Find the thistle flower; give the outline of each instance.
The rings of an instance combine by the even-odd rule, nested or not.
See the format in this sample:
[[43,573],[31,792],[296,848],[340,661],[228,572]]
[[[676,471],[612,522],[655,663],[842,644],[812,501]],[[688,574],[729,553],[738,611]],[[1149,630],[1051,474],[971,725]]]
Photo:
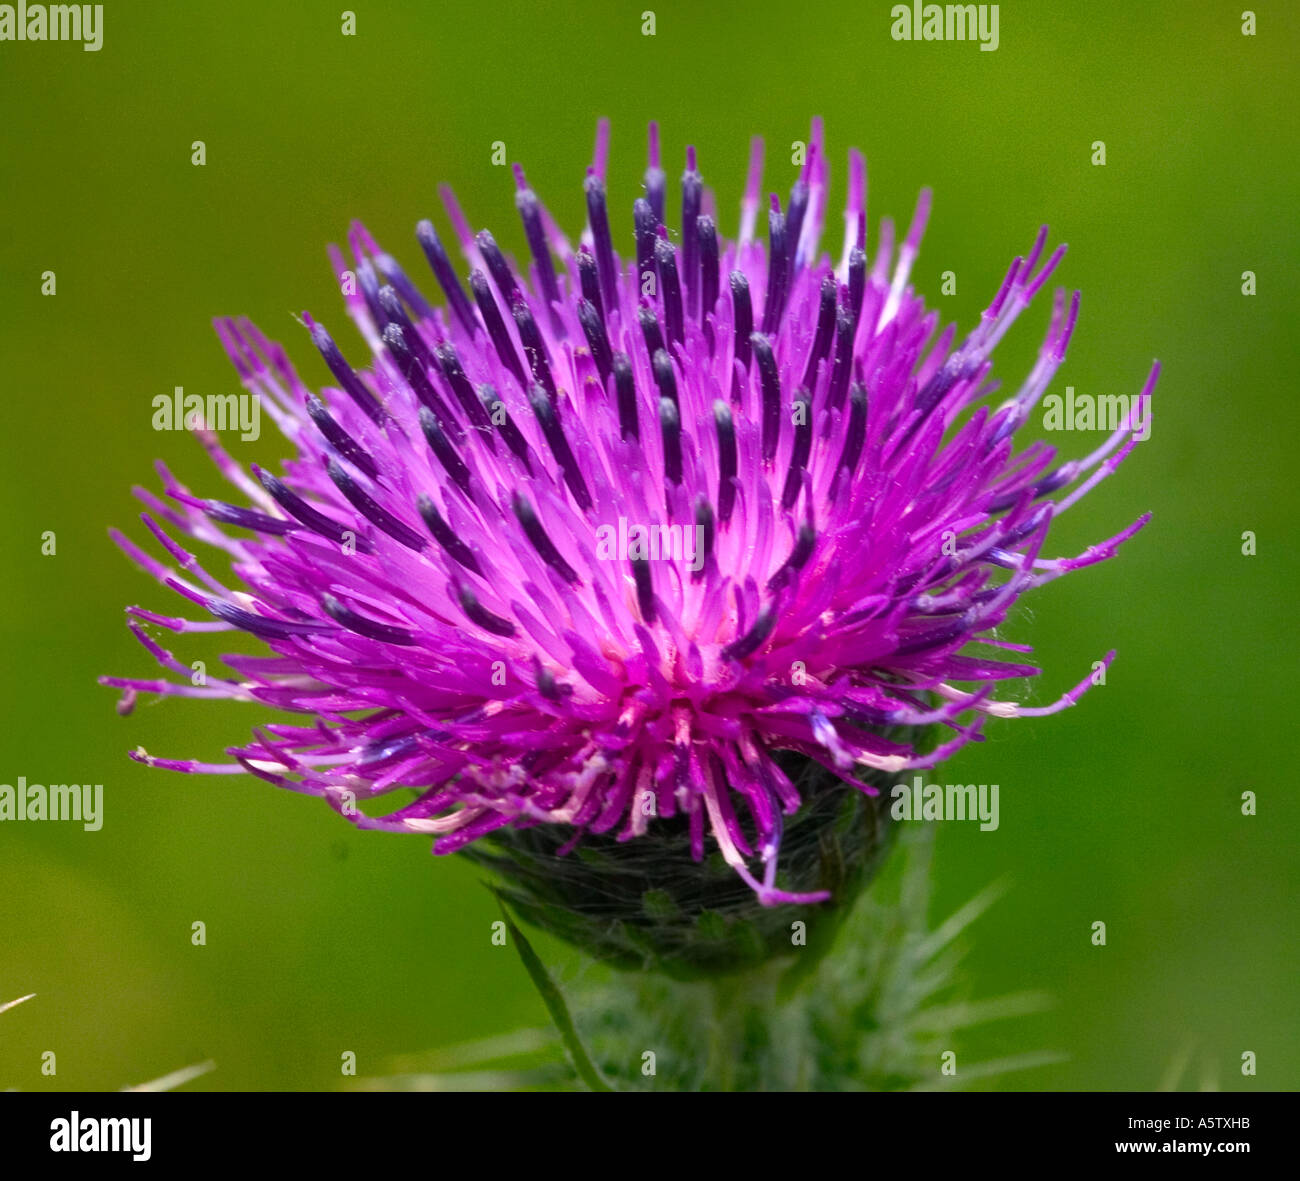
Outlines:
[[[1084,459],[1056,464],[1053,448],[1015,439],[1064,357],[1080,302],[1059,290],[1035,365],[1014,396],[990,409],[992,351],[1058,267],[1063,245],[1043,261],[1047,227],[1012,265],[978,325],[960,344],[908,285],[931,206],[925,190],[898,250],[888,219],[868,255],[865,162],[851,151],[839,263],[819,251],[829,176],[819,120],[785,206],[772,194],[760,242],[762,143],[755,139],[736,241],[725,240],[691,148],[672,218],[653,124],[643,195],[633,203],[634,258],[617,255],[606,198],[607,125],[602,122],[584,186],[587,224],[575,249],[516,167],[517,201],[532,264],[514,265],[487,231],[473,235],[449,190],[441,192],[469,282],[428,220],[416,232],[445,303],[435,307],[359,223],[332,257],[350,316],[372,356],[367,365],[308,314],[301,318],[337,384],[315,393],[278,346],[244,319],[218,319],[215,328],[240,377],[297,451],[280,474],[238,464],[207,429],[199,437],[237,494],[234,502],[195,495],[159,464],[166,503],[143,491],[144,522],[179,571],[113,535],[137,564],[210,618],[187,619],[131,607],[130,630],[182,683],[105,677],[131,701],[137,692],[250,701],[306,715],[302,724],[266,723],[222,765],[134,754],[145,764],[187,772],[249,774],[324,799],[361,828],[432,835],[434,853],[454,853],[495,832],[496,844],[476,850],[540,903],[531,916],[580,941],[631,906],[650,927],[738,907],[733,882],[750,904],[819,903],[863,872],[883,844],[879,786],[903,771],[930,767],[979,735],[983,718],[1044,716],[1075,703],[1089,679],[1045,707],[995,700],[995,682],[1040,671],[970,646],[1029,652],[995,635],[1024,591],[1109,557],[1147,518],[1074,558],[1041,557],[1049,525],[1132,452],[1137,416]],[[239,629],[264,639],[269,655],[224,657],[236,677],[200,683],[143,629],[150,623],[182,634]],[[167,528],[228,554],[236,586],[218,580]],[[355,805],[404,788],[417,796],[380,816]],[[727,879],[688,868],[718,850]],[[858,833],[827,857],[828,833]]]

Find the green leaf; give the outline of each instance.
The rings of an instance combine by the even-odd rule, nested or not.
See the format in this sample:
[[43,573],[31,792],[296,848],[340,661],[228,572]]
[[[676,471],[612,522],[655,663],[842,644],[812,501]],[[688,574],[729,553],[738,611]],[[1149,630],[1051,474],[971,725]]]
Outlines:
[[545,1005],[567,1051],[575,1069],[591,1091],[608,1091],[612,1089],[601,1076],[581,1043],[563,995],[551,978],[545,966],[522,932],[512,920],[501,894],[494,889],[503,918],[518,950],[522,962]]

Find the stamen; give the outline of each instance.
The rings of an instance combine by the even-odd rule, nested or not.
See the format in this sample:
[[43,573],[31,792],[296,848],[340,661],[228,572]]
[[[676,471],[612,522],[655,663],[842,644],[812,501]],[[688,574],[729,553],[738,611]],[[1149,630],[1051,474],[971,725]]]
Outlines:
[[379,469],[371,457],[333,418],[320,400],[315,395],[308,395],[306,399],[306,408],[313,422],[333,447],[345,458],[361,471],[373,480],[378,479]]
[[[527,442],[522,433],[516,425],[494,387],[488,383],[482,383],[477,390],[480,403],[491,422],[495,424],[510,451],[520,460],[528,474],[532,475],[531,451]],[[496,422],[500,415],[500,423]]]
[[821,283],[818,319],[814,339],[804,371],[803,385],[810,390],[814,389],[818,364],[827,355],[836,321],[838,286],[833,274],[828,274]]
[[588,212],[588,218],[597,260],[601,291],[606,306],[612,309],[618,307],[618,270],[611,239],[604,183],[600,176],[590,170],[584,183]]
[[718,518],[724,528],[729,522],[734,506],[736,491],[735,479],[737,472],[737,446],[731,409],[724,400],[718,399],[712,404],[719,449]]
[[621,352],[614,355],[612,362],[620,427],[620,437],[624,439],[630,437],[639,442],[639,425],[633,369],[630,360],[626,354]]
[[492,634],[504,637],[513,637],[516,633],[516,628],[511,622],[482,606],[473,590],[462,583],[452,583],[452,588],[463,611],[470,620],[485,630]]
[[544,341],[530,310],[521,295],[517,294],[511,308],[525,354],[535,381],[541,384],[553,402],[559,397],[548,361]]
[[333,631],[328,625],[311,622],[295,622],[279,620],[251,613],[223,600],[213,598],[206,600],[204,605],[216,617],[241,629],[267,639],[284,639]]
[[322,325],[312,322],[309,317],[304,316],[314,343],[342,388],[377,425],[382,425],[386,417],[386,411],[360,380],[344,358],[330,335]]
[[752,655],[769,637],[774,629],[777,619],[773,606],[769,603],[762,608],[753,626],[745,635],[723,648],[722,655],[725,660],[740,661]]
[[488,272],[506,304],[511,304],[518,289],[517,282],[513,272],[489,231],[483,230],[477,234],[475,240]]
[[434,414],[443,430],[459,443],[464,437],[463,430],[427,377],[423,361],[410,349],[408,340],[400,325],[393,323],[384,329],[383,342],[396,363],[404,378],[414,391],[419,401]]
[[679,409],[675,401],[668,397],[660,397],[659,413],[664,452],[665,478],[675,485],[680,485],[682,481],[681,422]]
[[476,558],[469,546],[460,538],[441,515],[432,499],[426,494],[421,493],[416,500],[417,509],[433,537],[452,559],[470,571],[481,576],[482,571]]
[[585,246],[580,248],[576,256],[579,273],[580,285],[583,297],[594,306],[602,322],[606,319],[600,290],[597,263],[590,251]]
[[637,267],[638,285],[644,282],[645,276],[653,272],[655,267],[656,228],[659,223],[649,202],[643,198],[638,198],[633,204],[634,228],[637,256]]
[[526,535],[544,562],[558,573],[561,578],[572,584],[579,584],[580,580],[577,574],[560,553],[538,517],[533,506],[517,492],[512,494],[511,506]]
[[439,285],[442,289],[451,309],[468,335],[472,337],[475,330],[473,311],[431,221],[424,219],[417,224],[416,235]]
[[698,317],[700,302],[700,289],[697,277],[699,258],[699,241],[697,225],[701,209],[703,184],[699,173],[696,169],[696,155],[694,146],[687,147],[687,166],[682,178],[682,211],[681,234],[683,257],[683,273],[690,315]]
[[644,306],[638,309],[638,319],[646,345],[648,357],[652,358],[666,346],[664,340],[658,319],[653,309]]
[[528,395],[531,406],[557,463],[560,467],[564,479],[580,509],[587,512],[592,507],[593,502],[559,419],[557,409],[540,386],[534,385],[529,388]]
[[837,309],[835,331],[835,352],[827,400],[827,405],[832,408],[838,408],[842,403],[850,381],[854,333],[854,325],[848,309],[841,306]]
[[719,248],[715,223],[712,218],[702,214],[697,220],[697,231],[699,243],[700,272],[701,276],[700,285],[701,297],[699,301],[699,312],[701,319],[710,316],[715,311],[719,290]]
[[364,637],[382,642],[407,646],[416,644],[416,636],[411,630],[370,620],[351,610],[332,594],[324,593],[321,599],[322,607],[329,616],[346,629]]
[[654,623],[656,616],[656,604],[653,589],[649,561],[645,558],[630,559],[635,583],[639,610],[643,622],[648,625]]
[[313,531],[341,545],[349,538],[353,539],[357,552],[370,553],[374,548],[364,535],[326,516],[310,506],[273,475],[254,465],[252,471],[272,498],[290,515]]
[[665,398],[671,401],[675,407],[679,407],[679,399],[673,366],[668,353],[665,349],[661,348],[653,354],[652,363],[652,370],[661,398]]
[[612,365],[612,353],[602,320],[595,306],[585,298],[578,303],[577,315],[599,374],[602,387],[607,387]]
[[470,475],[468,468],[441,428],[436,417],[426,406],[419,409],[419,420],[422,431],[430,448],[446,472],[466,496],[470,497],[469,479]]
[[765,463],[771,463],[775,457],[780,435],[781,398],[779,376],[775,359],[769,339],[763,333],[753,333],[750,339],[754,352],[760,379],[762,399],[762,432],[761,437],[762,457]]
[[526,387],[527,380],[502,316],[490,288],[487,277],[481,270],[474,270],[470,276],[470,283],[476,302],[496,351],[502,363],[517,380],[521,389]]
[[664,239],[658,239],[655,248],[655,260],[658,268],[667,334],[670,340],[680,344],[684,338],[682,293],[676,263],[676,252],[671,243]]
[[561,299],[553,263],[543,228],[540,203],[534,191],[527,186],[522,166],[515,164],[514,171],[519,190],[516,194],[516,205],[524,225],[525,234],[536,265],[540,290],[548,312],[552,330],[556,336],[562,338],[566,335],[563,324],[557,313],[556,306]]
[[692,581],[698,581],[704,577],[705,570],[713,554],[716,530],[714,512],[706,497],[701,494],[695,501],[695,520],[697,544],[698,548],[695,557],[698,568],[692,571]]
[[782,508],[788,511],[794,504],[802,487],[803,475],[810,457],[812,437],[812,397],[806,389],[799,389],[795,394],[792,405],[794,409],[793,423],[794,427],[794,437],[790,463],[782,496]]
[[771,337],[777,330],[783,309],[789,269],[788,247],[785,218],[780,211],[778,199],[772,194],[769,215],[769,250],[767,280],[762,331]]
[[326,460],[326,470],[329,477],[358,512],[400,543],[417,552],[426,546],[425,540],[381,506],[361,488],[349,473],[331,457]]

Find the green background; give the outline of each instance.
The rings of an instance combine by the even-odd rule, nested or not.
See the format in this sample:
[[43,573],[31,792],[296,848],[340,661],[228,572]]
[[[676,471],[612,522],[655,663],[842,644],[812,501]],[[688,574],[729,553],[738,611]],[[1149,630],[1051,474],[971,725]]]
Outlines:
[[[354,1050],[364,1076],[399,1055],[541,1023],[545,1016],[512,950],[489,943],[494,905],[467,864],[430,858],[424,838],[358,833],[322,805],[246,778],[178,776],[129,763],[126,749],[218,759],[264,712],[229,703],[147,702],[122,719],[97,674],[153,676],[153,663],[122,626],[127,603],[172,610],[177,601],[127,564],[105,536],[111,524],[144,541],[130,484],[155,487],[155,456],[203,495],[223,487],[191,438],[149,428],[156,393],[238,391],[208,320],[244,312],[289,348],[309,382],[327,374],[292,315],[309,308],[358,356],[323,251],[357,216],[431,290],[411,231],[425,215],[447,230],[434,186],[451,182],[472,222],[522,252],[509,171],[489,163],[499,139],[574,238],[584,219],[580,185],[599,115],[613,119],[610,190],[623,252],[643,166],[645,122],[660,119],[670,179],[693,142],[732,236],[750,134],[768,138],[768,187],[788,191],[787,146],[824,115],[834,174],[826,245],[838,252],[845,149],[857,144],[869,158],[871,216],[909,217],[918,187],[933,185],[936,207],[913,281],[964,333],[1042,221],[1071,248],[1058,278],[1084,291],[1081,319],[1055,392],[1136,393],[1154,356],[1164,363],[1150,442],[1054,528],[1053,554],[1075,554],[1150,509],[1155,520],[1117,559],[1034,593],[1004,633],[1037,646],[1046,674],[1022,692],[1043,703],[1079,679],[1111,645],[1120,651],[1107,683],[1063,716],[999,723],[933,780],[1001,784],[1001,829],[942,828],[936,866],[936,918],[997,879],[1010,889],[974,930],[964,979],[972,996],[1034,988],[1056,997],[1051,1011],[982,1028],[961,1044],[963,1061],[1047,1048],[1067,1060],[1002,1080],[1005,1087],[1153,1089],[1180,1055],[1190,1062],[1179,1085],[1290,1090],[1299,1084],[1295,624],[1297,210],[1296,70],[1300,5],[1257,2],[1258,36],[1241,36],[1242,3],[1002,3],[998,51],[960,43],[894,43],[887,4],[355,4],[357,36],[340,35],[341,4],[109,3],[100,53],[69,44],[0,43],[0,328],[3,340],[0,782],[104,782],[106,823],[98,834],[59,824],[0,826],[0,1002],[33,991],[37,999],[0,1017],[0,1087],[120,1088],[209,1057],[218,1065],[195,1089],[337,1087],[341,1052]],[[1025,315],[999,350],[995,371],[1013,385],[1031,363],[1048,315],[1045,300]],[[265,415],[263,439],[235,453],[273,464],[285,453]],[[229,649],[226,636],[170,644],[187,662]],[[538,944],[567,980],[586,970],[544,939]],[[1051,441],[1080,456],[1101,437],[1065,433]],[[1240,793],[1257,792],[1258,816],[1241,816]],[[642,36],[641,11],[654,6],[658,34]],[[57,1052],[57,1077],[38,1073],[44,1050]],[[1258,1054],[1258,1077],[1239,1074],[1245,1050]],[[938,296],[944,270],[957,274],[957,295]],[[190,945],[192,921],[207,923],[207,946]],[[39,294],[44,270],[57,272],[57,296]],[[42,531],[56,531],[57,555],[40,555]],[[1107,947],[1089,941],[1095,920],[1108,923]],[[1257,533],[1258,555],[1242,556],[1242,531]],[[1106,141],[1106,167],[1091,165],[1092,141]],[[1242,296],[1244,270],[1257,273],[1258,295]],[[196,139],[207,143],[206,167],[189,160]]]

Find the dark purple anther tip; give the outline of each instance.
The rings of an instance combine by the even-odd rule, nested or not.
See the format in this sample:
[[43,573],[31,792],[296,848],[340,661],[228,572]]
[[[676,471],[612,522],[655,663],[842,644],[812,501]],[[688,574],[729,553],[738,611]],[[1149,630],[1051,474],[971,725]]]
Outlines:
[[719,248],[715,223],[712,218],[706,215],[702,215],[696,220],[700,268],[700,314],[701,318],[711,315],[715,309],[719,292]]
[[753,316],[748,282],[742,271],[731,271],[729,281],[732,294],[734,323],[734,356],[748,370],[751,356],[750,338],[753,332]]
[[516,492],[512,494],[511,508],[528,538],[543,561],[568,583],[577,584],[580,580],[577,574],[560,553],[528,500]]
[[462,583],[453,583],[453,589],[462,610],[471,621],[492,634],[507,638],[516,635],[514,624],[482,606],[473,590]]
[[370,553],[373,548],[367,538],[311,507],[276,477],[254,465],[252,471],[267,492],[283,510],[314,532],[341,545],[353,542],[357,552]]
[[770,336],[776,333],[780,322],[789,274],[788,243],[785,218],[780,211],[778,202],[773,194],[772,208],[769,212],[769,248],[767,282],[762,329],[763,333]]
[[529,387],[528,395],[530,404],[566,483],[578,507],[585,512],[591,509],[593,502],[558,415],[558,411],[545,390],[539,384]]
[[660,239],[655,244],[655,261],[658,269],[666,329],[669,340],[679,344],[684,340],[683,305],[681,288],[676,263],[676,251],[668,240]]
[[378,401],[363,384],[344,358],[330,335],[321,324],[313,324],[310,329],[312,338],[330,370],[343,389],[363,411],[378,425],[383,425],[386,418],[386,412]]
[[675,406],[679,405],[679,401],[675,375],[671,359],[667,351],[661,348],[655,352],[652,358],[652,372],[661,397],[669,399]]
[[552,402],[559,396],[551,371],[543,337],[528,306],[517,293],[511,309],[525,354],[534,379],[543,386]]
[[454,345],[449,340],[435,349],[435,356],[442,374],[452,391],[466,418],[484,437],[489,446],[495,451],[491,422],[478,399],[464,370]]
[[408,335],[398,323],[391,323],[385,328],[382,339],[387,350],[420,403],[435,415],[442,429],[458,443],[463,439],[463,431],[443,400],[433,387],[427,376],[423,360],[411,349]]
[[584,298],[578,304],[577,315],[599,374],[602,387],[607,387],[612,365],[612,353],[603,323],[595,306]]
[[854,324],[849,310],[843,306],[839,306],[836,315],[835,342],[835,353],[827,402],[831,408],[838,408],[842,403],[849,384],[852,362],[852,351],[854,336]]
[[780,413],[781,407],[780,384],[776,361],[770,342],[763,333],[755,333],[750,337],[759,374],[762,400],[762,426],[761,441],[762,457],[765,463],[774,461],[780,434]]
[[645,558],[634,558],[629,560],[632,568],[636,589],[639,610],[644,624],[652,624],[656,618],[656,609],[649,560]]
[[646,346],[648,357],[653,358],[655,354],[665,348],[664,338],[658,318],[653,309],[643,306],[638,309],[638,319]]
[[852,479],[864,446],[868,414],[868,397],[865,389],[860,383],[854,383],[850,391],[850,416],[848,425],[845,431],[845,441],[839,465]]
[[442,516],[431,498],[426,494],[421,493],[417,498],[416,505],[421,517],[435,540],[447,553],[457,563],[476,574],[483,574],[478,561],[470,548],[455,532]]
[[719,450],[718,517],[723,527],[729,522],[734,506],[736,491],[735,481],[738,457],[733,417],[728,404],[720,399],[714,402],[713,410]]
[[855,331],[861,316],[866,282],[866,253],[861,247],[856,247],[850,252],[848,274],[849,308],[853,321]]
[[637,256],[637,267],[638,283],[643,284],[647,275],[655,272],[655,250],[658,222],[648,201],[639,197],[633,204],[634,228]]
[[683,254],[683,272],[690,314],[697,317],[699,313],[700,299],[700,289],[697,279],[699,242],[697,225],[701,210],[703,187],[701,177],[695,167],[695,152],[692,146],[688,151],[686,169],[682,177],[682,212],[681,235]]
[[337,422],[330,414],[322,402],[314,394],[306,397],[306,408],[313,422],[336,451],[373,480],[378,478],[379,470],[373,459]]
[[483,230],[474,238],[477,246],[492,279],[506,304],[510,306],[518,290],[518,286],[513,272],[489,231]]
[[437,281],[442,289],[455,316],[469,336],[473,337],[475,326],[473,311],[451,264],[445,249],[431,222],[426,219],[417,224],[416,235]]
[[406,344],[420,359],[422,363],[429,366],[433,366],[433,356],[423,338],[408,315],[404,304],[393,286],[385,285],[379,289],[379,302],[385,316],[385,327],[396,325],[400,330]]
[[795,543],[788,558],[769,580],[767,587],[768,591],[773,593],[792,583],[799,570],[806,564],[812,553],[816,542],[816,532],[810,521],[805,521],[800,526]]
[[477,389],[478,400],[489,420],[499,431],[508,448],[521,462],[530,476],[533,472],[528,444],[492,385],[484,382]]
[[474,270],[470,277],[471,288],[496,352],[503,365],[516,378],[522,390],[527,384],[526,376],[486,276],[479,270]]
[[638,443],[640,439],[639,425],[633,369],[629,357],[624,353],[616,353],[612,361],[612,367],[620,426],[620,437],[626,439],[630,437]]
[[376,502],[338,462],[331,457],[326,459],[326,470],[330,479],[355,509],[380,529],[402,545],[418,552],[427,546],[425,539],[403,523]]
[[589,220],[598,268],[601,288],[605,306],[612,309],[618,306],[618,270],[612,244],[604,184],[600,177],[590,171],[584,183]]
[[326,593],[321,596],[322,607],[327,614],[345,629],[369,639],[392,644],[411,646],[417,642],[412,630],[370,620],[351,610],[332,594]]
[[680,485],[682,480],[681,419],[677,403],[668,397],[660,397],[659,414],[664,453],[665,478],[674,485]]
[[470,475],[466,465],[442,429],[436,417],[428,407],[421,407],[418,416],[422,431],[431,450],[447,474],[466,496],[470,497]]
[[540,290],[545,303],[552,331],[561,340],[566,334],[556,306],[561,299],[554,267],[543,226],[540,202],[531,188],[522,187],[523,177],[522,168],[516,172],[522,188],[516,193],[516,204],[523,222],[527,241],[535,262]]
[[694,508],[697,550],[694,564],[699,568],[692,571],[692,582],[703,578],[708,563],[712,556],[716,532],[716,527],[713,509],[706,497],[702,494],[697,496]]
[[597,264],[595,258],[584,245],[579,250],[576,257],[579,275],[579,280],[583,298],[592,304],[601,320],[605,320],[603,301],[601,296]]
[[375,267],[387,282],[401,297],[412,310],[416,317],[422,319],[432,319],[432,309],[421,293],[392,256],[387,254],[378,254],[374,260]]
[[761,610],[752,628],[744,635],[723,649],[722,654],[725,659],[739,661],[748,658],[764,643],[774,630],[777,617],[773,605],[767,604]]
[[807,389],[799,389],[794,396],[792,406],[794,438],[790,462],[782,496],[782,508],[787,511],[793,507],[803,483],[803,475],[810,457],[812,437],[812,399]]
[[818,317],[815,334],[804,373],[803,385],[810,390],[814,389],[818,365],[827,355],[835,328],[838,290],[838,285],[833,274],[829,274],[824,277],[821,285]]

